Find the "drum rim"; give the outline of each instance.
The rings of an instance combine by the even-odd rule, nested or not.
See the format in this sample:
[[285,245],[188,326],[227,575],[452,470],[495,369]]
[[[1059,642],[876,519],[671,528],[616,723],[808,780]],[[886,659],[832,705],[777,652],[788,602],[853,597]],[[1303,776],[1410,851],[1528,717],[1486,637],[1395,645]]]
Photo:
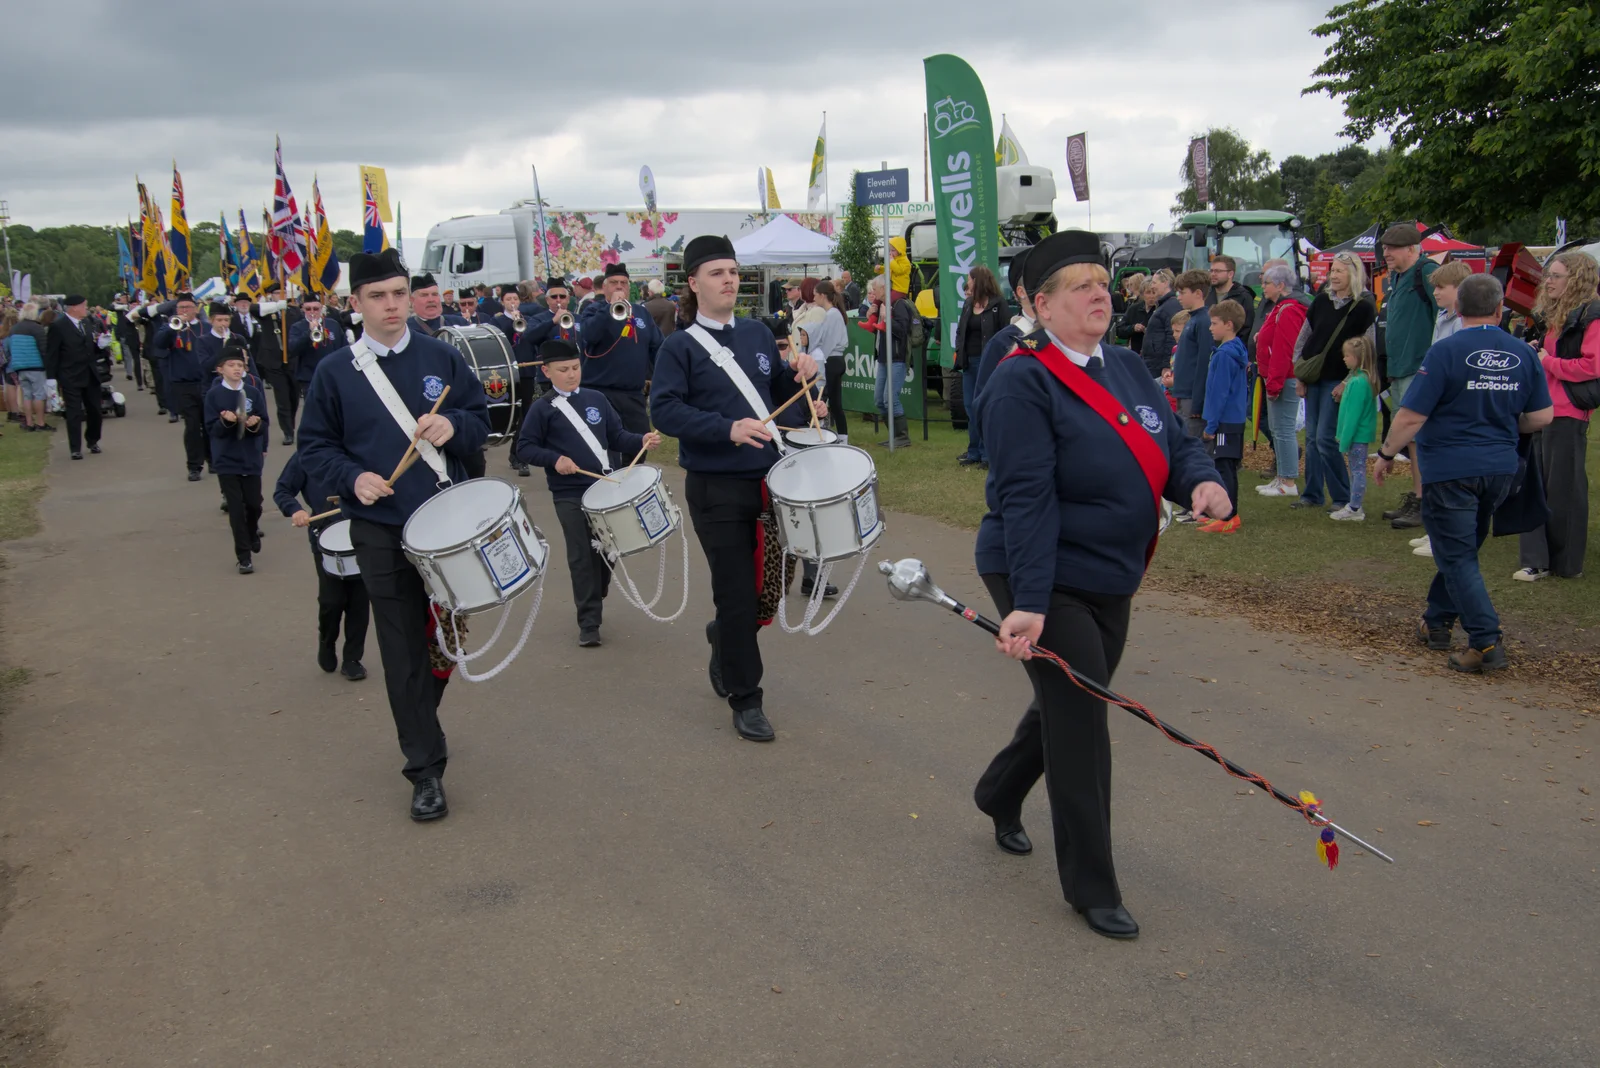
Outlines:
[[458,542],[437,548],[417,549],[411,544],[408,534],[416,518],[427,505],[444,496],[454,489],[479,482],[497,482],[509,488],[513,495],[510,505],[500,518],[506,519],[522,500],[522,495],[518,486],[496,476],[485,476],[455,483],[436,494],[421,505],[409,516],[402,528],[402,548],[405,552],[429,559],[446,554],[453,554],[486,543],[490,538],[491,533],[498,529],[499,523],[492,523],[475,534]]
[[822,450],[837,448],[850,450],[859,453],[867,459],[869,466],[868,476],[845,492],[830,497],[813,500],[803,500],[782,496],[772,485],[772,474],[770,468],[765,480],[771,499],[775,502],[781,501],[789,505],[802,508],[808,506],[818,507],[853,498],[864,486],[871,485],[875,486],[877,482],[877,471],[870,455],[863,449],[847,443],[835,443],[814,446],[801,450],[796,453],[812,453]]
[[[602,507],[589,507],[580,497],[580,506],[585,513],[605,514],[631,507],[646,494],[657,488],[666,486],[664,470],[656,464],[641,463],[631,467],[612,472],[612,475],[618,475],[630,470],[646,469],[655,473],[655,480],[642,492],[615,504]],[[592,490],[605,484],[597,481],[584,491],[584,498]]]
[[333,531],[341,527],[345,527],[347,536],[352,521],[348,518],[344,518],[328,524],[317,533],[317,545],[320,552],[328,555],[341,556],[352,556],[356,553],[352,545],[348,548],[336,548],[330,547],[324,542],[324,538]]
[[816,431],[830,436],[833,440],[820,440],[814,445],[796,446],[802,448],[813,448],[841,444],[849,444],[840,442],[838,433],[821,427],[802,427],[798,428],[787,428],[782,431],[786,441],[791,440],[794,435]]

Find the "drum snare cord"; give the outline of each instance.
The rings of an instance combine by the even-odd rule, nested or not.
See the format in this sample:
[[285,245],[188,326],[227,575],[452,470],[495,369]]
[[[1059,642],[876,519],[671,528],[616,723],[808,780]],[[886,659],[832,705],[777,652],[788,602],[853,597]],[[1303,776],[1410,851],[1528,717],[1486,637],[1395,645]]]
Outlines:
[[646,603],[626,568],[625,561],[619,558],[614,564],[606,554],[602,557],[615,574],[620,575],[622,581],[619,590],[626,601],[643,612],[653,622],[672,623],[686,611],[689,594],[689,554],[687,540],[680,529],[678,533],[683,545],[683,598],[678,609],[670,616],[665,617],[655,614],[652,610],[659,601],[664,591],[666,568],[666,543],[662,544],[658,550],[659,560],[657,589],[653,598]]
[[474,654],[466,654],[463,649],[452,652],[443,633],[444,627],[437,628],[436,639],[443,654],[456,665],[465,680],[473,682],[489,681],[507,668],[520,653],[529,638],[542,601],[544,574],[542,570],[536,580],[532,606],[517,643],[507,656],[495,667],[480,675],[473,675],[466,666],[467,662],[484,653],[494,642],[509,615],[509,604],[502,610],[502,620],[487,645]]
[[[811,626],[825,597],[827,582],[834,565],[831,561],[820,565],[813,589],[800,622],[793,626],[788,623],[786,609],[787,585],[781,590],[778,608],[778,620],[785,633],[804,633],[808,636],[818,635],[833,621],[848,600],[863,573],[867,559],[867,552],[863,550],[854,574],[833,608],[821,623]],[[785,557],[793,555],[786,548]]]

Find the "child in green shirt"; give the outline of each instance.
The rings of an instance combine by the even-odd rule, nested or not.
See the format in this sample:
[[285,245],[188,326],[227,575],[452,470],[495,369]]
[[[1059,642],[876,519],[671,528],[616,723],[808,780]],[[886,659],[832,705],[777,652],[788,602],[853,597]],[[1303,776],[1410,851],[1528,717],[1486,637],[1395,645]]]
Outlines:
[[1339,402],[1336,432],[1338,447],[1344,455],[1350,478],[1351,494],[1349,504],[1329,514],[1335,521],[1361,521],[1366,518],[1362,506],[1365,491],[1368,448],[1376,433],[1378,376],[1375,346],[1365,335],[1347,339],[1343,347],[1343,359],[1349,373],[1343,384]]

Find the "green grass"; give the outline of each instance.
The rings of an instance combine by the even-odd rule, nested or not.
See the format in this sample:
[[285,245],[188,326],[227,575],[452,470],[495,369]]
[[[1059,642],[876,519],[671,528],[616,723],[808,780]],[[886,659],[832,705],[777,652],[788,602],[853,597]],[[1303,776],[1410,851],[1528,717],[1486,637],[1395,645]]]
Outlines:
[[53,436],[41,433],[28,433],[23,431],[20,424],[0,422],[0,507],[0,542],[30,536],[39,530],[38,503],[44,491],[43,470]]

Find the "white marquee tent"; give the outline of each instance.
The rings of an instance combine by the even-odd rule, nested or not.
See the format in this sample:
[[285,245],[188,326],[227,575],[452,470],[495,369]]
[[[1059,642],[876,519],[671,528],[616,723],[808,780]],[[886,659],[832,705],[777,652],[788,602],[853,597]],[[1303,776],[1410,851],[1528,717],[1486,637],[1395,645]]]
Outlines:
[[831,238],[806,228],[784,215],[779,215],[760,229],[733,242],[740,265],[751,266],[826,264],[832,263],[833,243]]

